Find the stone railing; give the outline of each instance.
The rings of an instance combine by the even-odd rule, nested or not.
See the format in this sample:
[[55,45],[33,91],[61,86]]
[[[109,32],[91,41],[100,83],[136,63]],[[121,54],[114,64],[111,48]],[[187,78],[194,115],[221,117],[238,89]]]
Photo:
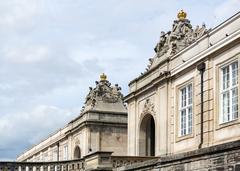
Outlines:
[[118,168],[125,166],[129,165],[127,166],[129,166],[134,164],[143,162],[149,160],[156,159],[156,157],[137,156],[112,156],[111,158],[112,162],[112,166],[113,170],[119,170]]
[[65,161],[53,162],[0,162],[0,171],[74,171],[84,171],[85,169],[85,164],[84,160],[80,160],[80,159],[78,160]]
[[145,161],[153,159],[157,158],[156,157],[124,156],[112,156],[112,152],[96,152],[89,154],[81,159],[63,161],[47,162],[6,162],[0,161],[0,171],[92,171],[97,170],[112,171],[119,171],[120,166],[121,167],[128,166]]

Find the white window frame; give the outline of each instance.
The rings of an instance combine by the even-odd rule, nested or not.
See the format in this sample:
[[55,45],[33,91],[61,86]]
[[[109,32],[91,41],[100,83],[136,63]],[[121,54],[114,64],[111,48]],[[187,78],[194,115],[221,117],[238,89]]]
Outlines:
[[[235,120],[238,119],[239,115],[239,72],[239,61],[237,60],[232,61],[232,62],[227,64],[220,68],[220,107],[220,115],[219,120],[220,124],[222,124],[230,122]],[[224,89],[223,84],[224,81],[223,76],[223,70],[226,68],[228,68],[229,72],[229,85],[228,87]],[[228,102],[229,107],[228,111],[229,111],[228,113],[224,113],[224,105],[223,98],[224,94],[228,94],[229,97]],[[237,90],[237,94],[236,101],[238,101],[234,104],[237,105],[237,111],[236,116],[233,112],[233,91],[234,89]],[[232,67],[234,63],[237,63],[237,73],[236,71],[237,76],[236,81],[237,82],[234,86],[232,83],[233,83],[232,75],[233,77],[233,67]]]
[[58,150],[56,149],[55,148],[52,152],[52,161],[57,161],[58,157]]
[[[184,86],[185,87],[180,88],[179,93],[179,136],[183,136],[191,134],[193,131],[193,85],[194,84],[190,83]],[[186,92],[185,104],[183,104],[183,100],[182,98],[183,94],[182,94],[184,90],[186,91],[185,94]],[[182,117],[182,112],[185,111],[185,126],[183,126],[184,123],[182,122],[183,118]],[[191,92],[189,91],[189,87],[191,87]],[[191,113],[189,112],[190,110],[191,112]]]
[[63,160],[68,160],[68,147],[69,146],[65,145],[63,147]]

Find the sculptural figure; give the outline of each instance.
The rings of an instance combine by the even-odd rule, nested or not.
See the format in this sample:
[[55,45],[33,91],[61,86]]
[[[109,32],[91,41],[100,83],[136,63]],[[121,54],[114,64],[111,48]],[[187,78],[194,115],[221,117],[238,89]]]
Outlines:
[[178,20],[175,20],[172,26],[172,30],[171,31],[166,33],[162,31],[161,34],[160,39],[156,46],[155,46],[154,50],[156,53],[156,58],[150,58],[148,67],[147,71],[150,69],[155,60],[166,54],[169,54],[170,56],[174,55],[178,52],[191,44],[206,33],[206,28],[204,23],[201,28],[198,25],[194,30],[189,20],[187,19],[186,18],[187,14],[182,10],[177,14]]

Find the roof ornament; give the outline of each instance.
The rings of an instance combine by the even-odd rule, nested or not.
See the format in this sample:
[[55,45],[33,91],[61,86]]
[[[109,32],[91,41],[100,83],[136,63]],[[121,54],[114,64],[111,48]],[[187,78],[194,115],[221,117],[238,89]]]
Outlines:
[[161,31],[160,39],[156,46],[155,45],[154,52],[155,50],[156,54],[154,57],[149,59],[149,63],[147,71],[155,66],[160,63],[163,59],[170,58],[180,51],[188,46],[204,35],[207,31],[205,24],[203,24],[202,27],[197,26],[194,30],[190,22],[191,21],[186,18],[187,17],[187,13],[182,10],[177,14],[177,20],[174,20],[171,31],[165,32]]
[[100,75],[100,81],[95,81],[96,85],[94,88],[90,87],[89,88],[89,92],[85,100],[85,106],[82,111],[88,110],[89,109],[95,107],[97,103],[101,102],[106,103],[116,103],[123,102],[123,95],[121,92],[121,86],[120,88],[117,83],[113,87],[111,84],[107,79],[106,73],[105,75],[104,73]]
[[107,74],[106,76],[103,72],[100,76],[100,81],[106,81],[107,79]]
[[185,20],[187,16],[187,13],[182,10],[177,14],[177,18],[180,20]]

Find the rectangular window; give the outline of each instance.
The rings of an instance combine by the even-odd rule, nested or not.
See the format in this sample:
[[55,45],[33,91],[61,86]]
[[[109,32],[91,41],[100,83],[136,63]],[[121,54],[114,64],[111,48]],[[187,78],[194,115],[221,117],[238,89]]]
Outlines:
[[234,120],[238,118],[238,73],[238,62],[236,61],[226,66],[221,69],[221,100],[220,104],[221,110],[220,123],[223,123],[228,122]]
[[66,144],[64,147],[63,156],[63,160],[68,160],[68,146]]
[[180,113],[179,111],[180,120],[179,118],[180,124],[180,136],[185,136],[183,135],[191,134],[192,133],[192,129],[193,121],[192,123],[193,117],[192,103],[193,101],[192,84],[190,84],[184,87],[185,88],[180,89]]
[[53,152],[53,161],[57,161],[58,157],[58,152],[56,148]]

